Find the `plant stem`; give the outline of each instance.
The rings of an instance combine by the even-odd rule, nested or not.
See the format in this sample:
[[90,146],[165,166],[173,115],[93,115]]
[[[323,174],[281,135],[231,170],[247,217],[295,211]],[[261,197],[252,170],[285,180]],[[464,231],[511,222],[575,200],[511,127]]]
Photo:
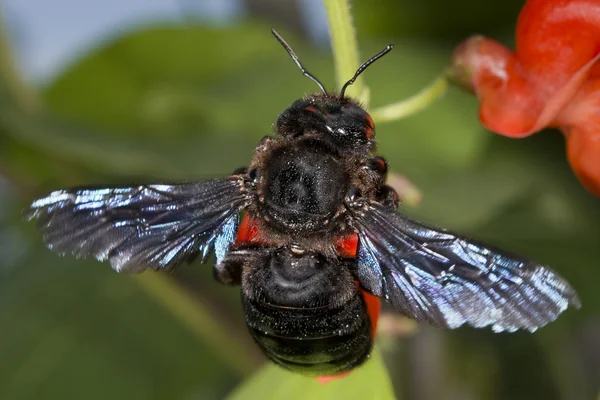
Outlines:
[[372,118],[378,123],[395,121],[406,117],[416,113],[427,107],[444,94],[449,86],[445,76],[441,76],[428,86],[423,89],[418,93],[410,98],[375,109],[371,113]]
[[38,111],[41,102],[35,90],[31,88],[21,74],[17,65],[14,59],[3,19],[0,15],[0,76],[2,77],[0,90],[6,90],[7,94],[23,109],[32,112]]
[[[355,29],[353,23],[350,8],[349,0],[324,0],[327,13],[335,66],[335,71],[336,81],[339,88],[349,79],[353,76],[359,64],[359,55]],[[349,87],[346,92],[348,96],[357,98],[362,96],[364,88],[362,77],[359,77],[354,84]]]

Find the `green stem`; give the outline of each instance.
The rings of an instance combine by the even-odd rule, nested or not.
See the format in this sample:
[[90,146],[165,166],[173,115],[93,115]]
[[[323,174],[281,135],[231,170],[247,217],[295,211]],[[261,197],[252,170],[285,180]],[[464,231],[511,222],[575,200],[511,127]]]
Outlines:
[[426,108],[443,95],[446,91],[448,87],[448,83],[445,76],[441,76],[428,86],[415,95],[407,99],[372,110],[371,115],[374,120],[378,123],[394,121],[401,119],[416,113]]
[[170,279],[159,273],[149,272],[133,276],[136,282],[153,298],[199,337],[235,371],[244,376],[248,375],[255,370],[257,365],[247,355],[247,350],[235,340],[231,336],[216,319],[211,317],[209,308],[198,299],[193,297]]
[[[324,0],[327,13],[335,65],[336,81],[339,88],[349,79],[353,76],[360,62],[356,35],[350,11],[350,7],[349,0]],[[362,77],[359,77],[355,83],[349,87],[346,93],[351,97],[359,98],[363,95],[364,86]]]
[[32,112],[37,111],[40,107],[40,100],[35,90],[29,85],[21,74],[18,67],[15,62],[3,19],[0,16],[0,75],[2,78],[0,90],[6,90],[7,94],[23,109]]

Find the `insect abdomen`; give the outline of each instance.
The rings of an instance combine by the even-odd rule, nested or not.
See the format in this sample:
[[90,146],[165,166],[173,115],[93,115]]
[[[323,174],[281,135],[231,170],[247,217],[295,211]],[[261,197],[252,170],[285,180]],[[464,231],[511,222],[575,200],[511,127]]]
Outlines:
[[307,375],[321,376],[335,374],[348,371],[361,364],[368,358],[372,345],[371,325],[361,293],[357,292],[348,302],[335,308],[325,306],[309,308],[298,308],[277,306],[252,301],[244,297],[243,304],[247,325],[252,336],[268,358],[287,369]]
[[318,253],[305,252],[298,254],[285,248],[267,250],[265,255],[251,264],[245,264],[242,282],[242,300],[246,322],[251,334],[266,355],[276,363],[288,369],[308,375],[330,375],[349,370],[363,362],[368,356],[372,346],[372,328],[365,301],[349,269],[351,260],[331,260]]

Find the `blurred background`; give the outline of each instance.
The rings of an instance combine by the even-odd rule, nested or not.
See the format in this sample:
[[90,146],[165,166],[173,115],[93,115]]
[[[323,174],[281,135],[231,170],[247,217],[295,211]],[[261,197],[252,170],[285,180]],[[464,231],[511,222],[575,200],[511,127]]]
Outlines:
[[[223,399],[265,361],[246,333],[237,290],[213,282],[210,266],[193,263],[166,277],[153,272],[135,276],[115,274],[107,264],[59,257],[44,249],[36,229],[20,220],[20,210],[35,197],[53,189],[74,185],[175,181],[220,176],[248,163],[257,141],[269,132],[278,113],[315,86],[301,75],[268,31],[273,26],[290,42],[306,66],[330,88],[335,84],[325,11],[320,0],[140,0],[89,2],[73,0],[5,0],[0,5],[0,399]],[[380,333],[379,343],[397,399],[529,399],[565,400],[596,399],[600,388],[600,202],[581,187],[566,163],[562,135],[551,130],[520,141],[503,138],[482,129],[477,120],[477,103],[472,96],[454,89],[425,111],[397,122],[378,125],[378,146],[394,171],[407,177],[420,189],[424,200],[417,206],[402,208],[408,215],[479,238],[549,265],[569,280],[579,293],[584,307],[578,312],[569,310],[556,322],[535,333],[500,334],[466,328],[451,332],[389,318]],[[392,53],[364,75],[375,107],[403,99],[419,91],[443,71],[457,42],[474,32],[492,36],[512,46],[512,33],[522,0],[420,0],[355,0],[352,5],[363,59],[390,43],[397,45]]]

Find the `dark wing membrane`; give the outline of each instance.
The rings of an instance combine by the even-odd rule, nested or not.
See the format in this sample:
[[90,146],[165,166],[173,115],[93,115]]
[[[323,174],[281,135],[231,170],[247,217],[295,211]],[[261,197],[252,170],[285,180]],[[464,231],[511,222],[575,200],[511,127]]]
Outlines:
[[114,270],[138,272],[148,269],[169,269],[186,260],[201,254],[203,262],[214,249],[219,262],[224,257],[237,232],[238,213],[245,205],[246,199],[241,191],[240,184],[234,180],[222,179],[170,185],[143,185],[130,187],[77,189],[55,191],[35,201],[26,212],[26,218],[36,219],[49,248],[58,253],[85,257],[92,256],[101,261],[109,260]]
[[377,204],[352,209],[359,233],[358,266],[357,274],[360,282],[366,289],[390,302],[397,310],[417,320],[425,320],[435,325],[456,328],[464,324],[479,327],[491,326],[495,332],[523,329],[532,331],[554,320],[570,305],[579,308],[580,302],[575,292],[566,281],[548,268],[516,257],[472,240],[420,224]]

